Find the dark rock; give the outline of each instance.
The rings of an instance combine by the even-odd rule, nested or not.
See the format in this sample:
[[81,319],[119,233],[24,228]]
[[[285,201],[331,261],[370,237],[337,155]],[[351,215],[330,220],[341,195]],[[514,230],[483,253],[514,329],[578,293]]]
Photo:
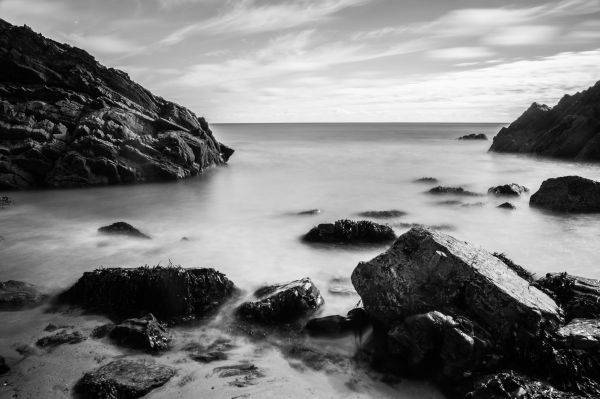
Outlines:
[[83,398],[97,399],[112,398],[138,398],[143,396],[168,382],[177,372],[174,368],[164,365],[158,364],[152,360],[136,360],[120,359],[109,363],[95,370],[85,373],[83,377],[79,380],[76,386],[76,392]]
[[333,243],[351,243],[351,244],[388,242],[396,238],[396,236],[393,230],[388,226],[379,224],[369,221],[338,220],[333,224],[321,224],[312,228],[304,237],[304,240],[308,242]]
[[500,260],[518,275],[522,278],[530,283],[534,283],[534,275],[523,267],[515,263],[503,253],[494,252],[492,255]]
[[400,217],[406,215],[406,212],[401,211],[397,210],[386,210],[382,211],[367,211],[359,213],[358,215],[363,217],[372,218],[384,219],[389,218],[395,218]]
[[334,337],[347,335],[353,333],[356,335],[360,335],[366,328],[369,324],[368,316],[362,307],[351,310],[346,317],[338,315],[333,315],[309,320],[305,327],[305,331],[314,336],[325,336]]
[[459,137],[458,140],[488,140],[487,136],[485,134],[481,133],[477,134],[473,133],[474,134],[470,134]]
[[472,387],[468,389],[466,394],[462,391],[460,396],[469,399],[513,399],[517,398],[530,399],[582,399],[585,397],[569,393],[563,392],[548,384],[513,372],[503,372],[496,374],[488,375],[478,378],[472,383]]
[[112,323],[108,323],[94,328],[91,333],[89,337],[96,339],[100,339],[105,337],[109,335],[116,325]]
[[189,353],[189,357],[193,360],[203,363],[209,363],[215,361],[226,360],[228,357],[227,351],[228,352],[235,347],[232,343],[230,339],[224,338],[219,338],[208,345],[204,345],[197,343],[191,343],[182,348]]
[[543,278],[536,281],[536,285],[555,299],[565,311],[566,320],[577,318],[593,319],[600,318],[600,281],[571,275],[564,273],[557,273],[553,274],[549,273]]
[[44,348],[53,348],[60,345],[65,344],[76,344],[81,342],[86,339],[79,331],[69,332],[63,330],[53,335],[46,336],[39,339],[36,343],[37,346]]
[[502,185],[488,188],[488,194],[491,194],[501,196],[517,196],[530,191],[527,187],[513,183]]
[[59,296],[59,300],[80,306],[87,309],[123,318],[151,313],[164,321],[178,321],[202,317],[215,310],[233,295],[235,289],[234,284],[221,273],[213,269],[186,269],[179,267],[144,267],[130,269],[122,268],[106,268],[84,273],[77,283]]
[[23,282],[12,280],[0,282],[0,310],[4,311],[9,310],[20,310],[26,308],[31,308],[40,305],[47,297],[39,291],[36,286]]
[[4,357],[0,356],[0,375],[7,373],[10,369],[6,364]]
[[415,183],[429,183],[433,184],[438,183],[438,179],[431,177],[424,177],[414,180]]
[[104,234],[121,235],[125,235],[139,238],[150,239],[151,237],[141,232],[136,228],[125,222],[116,222],[110,225],[101,227],[97,230]]
[[461,187],[452,187],[438,186],[433,188],[428,191],[431,194],[439,195],[442,194],[449,194],[463,196],[477,196],[481,195],[470,191],[468,191]]
[[363,302],[365,309],[373,319],[385,326],[390,326],[408,316],[437,310],[449,314],[471,314],[474,321],[494,334],[494,338],[500,341],[512,339],[516,329],[520,339],[525,341],[538,335],[546,325],[557,326],[561,320],[559,308],[555,302],[543,292],[533,287],[501,261],[484,250],[436,231],[420,228],[414,228],[398,238],[389,250],[370,261],[359,263],[352,274],[352,281]]
[[0,189],[23,189],[41,187],[72,187],[145,182],[158,180],[183,178],[197,174],[214,165],[223,165],[233,153],[232,149],[216,140],[205,120],[197,117],[187,109],[156,96],[132,81],[126,73],[103,66],[85,51],[47,39],[27,28],[14,26],[2,20],[0,24],[0,68],[3,72],[0,88]]
[[564,177],[552,178],[543,182],[539,190],[530,197],[530,205],[555,211],[570,212],[579,212],[583,213],[588,212],[600,212],[600,182],[595,181],[577,176],[566,176]]
[[287,323],[296,321],[301,318],[308,317],[321,307],[324,301],[319,291],[310,278],[305,278],[288,283],[273,285],[259,289],[255,294],[258,300],[254,302],[244,302],[237,310],[237,314],[244,320],[254,321],[269,324]]
[[163,351],[168,349],[168,345],[171,338],[165,326],[157,321],[153,314],[149,314],[139,319],[134,318],[126,320],[112,328],[109,333],[109,337],[120,345],[152,352]]
[[578,349],[591,350],[589,349],[597,350],[600,346],[600,319],[574,319],[566,325],[560,328],[556,333],[558,342],[561,347]]
[[586,161],[600,161],[600,121],[598,117],[600,110],[600,81],[592,87],[574,95],[565,95],[554,108],[533,103],[528,110],[509,126],[501,129],[495,137],[489,151],[521,153],[531,153],[545,156],[572,159]]
[[497,208],[513,210],[517,208],[511,203],[509,202],[505,202],[497,206]]
[[320,214],[322,211],[319,209],[311,209],[309,210],[301,211],[296,214],[298,215],[313,215]]

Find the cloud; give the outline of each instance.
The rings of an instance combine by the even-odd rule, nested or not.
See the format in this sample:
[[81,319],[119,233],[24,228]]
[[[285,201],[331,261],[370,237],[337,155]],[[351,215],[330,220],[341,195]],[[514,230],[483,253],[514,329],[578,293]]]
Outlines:
[[487,35],[482,40],[485,44],[499,46],[522,46],[542,44],[552,44],[553,39],[557,37],[561,31],[560,27],[544,25],[524,25],[522,26],[510,26],[502,27]]
[[428,52],[428,55],[434,58],[441,59],[447,59],[451,60],[458,59],[473,59],[489,57],[494,55],[494,52],[487,48],[483,47],[450,47],[452,48],[447,48],[432,50]]

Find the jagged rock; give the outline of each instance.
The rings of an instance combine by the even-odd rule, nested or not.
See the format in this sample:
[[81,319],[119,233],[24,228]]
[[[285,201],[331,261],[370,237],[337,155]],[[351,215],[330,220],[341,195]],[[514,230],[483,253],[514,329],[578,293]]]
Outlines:
[[166,383],[176,374],[176,370],[169,366],[159,364],[152,360],[136,360],[120,359],[102,366],[95,370],[85,373],[83,377],[79,380],[76,386],[76,391],[82,398],[99,399],[138,398],[143,396]]
[[488,140],[487,136],[485,134],[481,133],[477,134],[473,133],[474,134],[470,134],[459,137],[458,140]]
[[600,319],[574,319],[566,325],[560,328],[557,332],[557,340],[562,347],[568,348],[589,350],[592,349],[596,349],[600,347]]
[[0,282],[0,310],[21,310],[21,309],[34,307],[39,305],[46,299],[46,295],[41,293],[36,286],[21,281],[9,280],[10,281]]
[[433,184],[438,183],[438,179],[431,177],[422,177],[415,180],[413,181],[416,183],[431,183]]
[[479,194],[469,191],[468,191],[461,187],[452,187],[438,186],[433,188],[428,191],[431,194],[439,195],[442,194],[448,194],[464,196],[479,196]]
[[550,295],[565,311],[567,320],[578,318],[593,319],[600,318],[600,281],[571,275],[564,273],[549,273],[543,278],[536,281],[536,286],[542,289]]
[[529,192],[529,188],[515,183],[508,184],[488,188],[488,194],[491,194],[501,196],[518,196],[525,193]]
[[501,129],[499,133],[495,136],[490,151],[502,152],[533,153],[545,156],[591,161],[600,161],[600,119],[598,115],[600,111],[600,81],[592,87],[574,95],[565,95],[553,109],[543,105],[533,103],[528,110],[509,126]]
[[422,228],[414,228],[398,238],[390,249],[368,262],[360,262],[352,274],[352,281],[369,315],[379,323],[388,327],[411,315],[437,310],[449,314],[470,314],[474,320],[493,334],[498,341],[512,339],[515,332],[522,341],[537,336],[545,325],[557,326],[561,321],[559,307],[552,299],[520,277],[503,262],[484,250],[440,232]]
[[69,187],[129,183],[178,179],[198,174],[210,166],[224,164],[233,153],[232,149],[216,140],[204,118],[199,118],[187,109],[156,96],[132,81],[126,73],[100,65],[93,57],[83,50],[45,38],[26,27],[16,27],[0,19],[0,67],[3,72],[0,88],[0,189],[22,189],[38,187]]
[[398,210],[386,210],[382,211],[367,211],[359,213],[358,215],[363,217],[372,218],[382,219],[391,218],[395,218],[400,217],[406,215],[406,212],[405,212]]
[[186,269],[179,267],[151,267],[145,266],[131,269],[121,268],[106,268],[84,273],[77,283],[58,297],[62,301],[77,305],[87,309],[123,318],[149,313],[153,314],[163,321],[178,321],[201,317],[213,311],[231,297],[235,289],[234,284],[221,273],[211,268],[195,269]]
[[497,208],[513,210],[517,208],[511,203],[509,202],[505,202],[497,206]]
[[348,312],[347,316],[333,315],[309,320],[304,329],[312,336],[342,336],[352,333],[359,335],[369,324],[368,316],[363,308],[355,308]]
[[37,346],[44,348],[53,348],[60,345],[65,344],[76,344],[81,342],[87,339],[78,331],[68,332],[63,330],[58,333],[40,338],[36,343]]
[[140,319],[135,318],[126,320],[121,323],[114,326],[108,334],[111,339],[115,341],[120,345],[145,350],[152,352],[167,350],[170,339],[169,333],[164,325],[158,322],[152,314],[148,314]]
[[7,373],[10,369],[6,364],[4,357],[0,356],[0,375]]
[[600,212],[600,182],[595,181],[577,176],[566,176],[564,177],[552,178],[543,182],[539,190],[530,197],[530,205],[555,211],[572,212]]
[[104,234],[119,235],[125,235],[139,238],[150,239],[151,237],[143,233],[136,228],[129,224],[121,221],[122,222],[116,222],[110,225],[101,227],[98,230],[99,232]]
[[339,220],[332,224],[320,224],[314,227],[304,236],[304,240],[308,242],[335,243],[350,243],[354,244],[365,243],[373,243],[388,242],[396,238],[393,229],[386,225],[379,224],[369,221]]
[[309,316],[321,307],[324,301],[319,291],[310,278],[292,281],[292,282],[264,287],[258,290],[254,294],[258,301],[244,303],[238,307],[237,312],[238,316],[245,320],[259,322],[269,324],[288,323]]

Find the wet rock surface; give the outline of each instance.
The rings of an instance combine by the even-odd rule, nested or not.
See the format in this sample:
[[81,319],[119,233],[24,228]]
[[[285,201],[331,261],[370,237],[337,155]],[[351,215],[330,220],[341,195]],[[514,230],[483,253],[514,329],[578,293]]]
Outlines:
[[323,298],[319,291],[310,278],[292,281],[292,282],[264,287],[258,290],[254,294],[257,300],[253,302],[246,302],[239,306],[236,312],[239,317],[244,320],[269,324],[290,323],[309,316],[319,309],[324,302]]
[[600,347],[600,319],[573,319],[573,320],[558,330],[556,334],[557,336],[557,340],[562,347],[577,349],[596,349]]
[[478,196],[481,195],[476,193],[463,189],[465,188],[459,187],[438,186],[429,190],[428,193],[436,195],[448,194],[462,196]]
[[134,237],[139,238],[150,239],[151,237],[143,233],[136,228],[129,224],[121,221],[122,222],[116,222],[110,225],[104,226],[99,228],[98,231],[103,234],[114,235],[122,235]]
[[119,268],[106,268],[84,273],[77,283],[58,297],[60,301],[76,305],[91,311],[107,314],[121,319],[151,313],[162,321],[179,321],[202,317],[215,310],[233,295],[235,289],[234,284],[223,274],[213,269],[186,269],[179,267],[151,267],[146,266],[131,269]]
[[600,120],[598,116],[600,109],[600,81],[592,87],[573,95],[565,95],[558,104],[551,108],[545,105],[534,103],[516,120],[509,126],[501,129],[495,137],[489,151],[538,154],[544,156],[572,159],[586,161],[600,161]]
[[515,183],[508,184],[488,188],[488,194],[491,194],[499,196],[518,196],[525,193],[529,192],[529,188]]
[[217,141],[203,118],[199,118],[190,110],[156,96],[131,80],[125,72],[102,66],[89,54],[83,50],[48,39],[26,27],[16,27],[0,19],[0,63],[3,73],[0,89],[0,189],[25,189],[43,187],[75,187],[181,179],[195,175],[212,166],[224,164],[234,151]]
[[600,213],[600,182],[595,181],[577,176],[566,176],[564,177],[552,178],[543,182],[539,190],[531,196],[530,201],[531,206],[547,209],[554,211],[579,213]]
[[536,281],[536,285],[553,297],[561,306],[565,312],[566,319],[569,320],[576,318],[600,318],[600,283],[598,280],[575,276],[564,273],[549,273],[544,277]]
[[66,330],[62,330],[52,335],[46,336],[39,339],[36,343],[37,346],[44,348],[53,348],[65,344],[76,344],[81,342],[87,339],[79,331],[67,332]]
[[487,136],[485,134],[481,133],[477,134],[478,133],[472,133],[474,134],[470,134],[459,137],[458,140],[488,140]]
[[145,350],[151,352],[155,352],[167,350],[171,339],[169,333],[164,325],[157,321],[151,313],[141,318],[128,319],[114,326],[108,334],[111,339],[122,346]]
[[371,211],[366,211],[358,213],[358,216],[370,218],[381,219],[395,218],[400,217],[406,215],[406,212],[398,210],[392,209],[394,210]]
[[164,365],[159,364],[152,360],[135,360],[121,359],[109,363],[85,374],[79,381],[76,386],[76,392],[83,398],[97,399],[138,398],[167,383],[177,373],[174,368]]
[[0,282],[0,310],[4,311],[9,310],[18,310],[35,307],[41,304],[47,297],[47,296],[41,293],[37,287],[31,284],[19,281],[9,280],[10,281]]
[[339,220],[332,224],[320,224],[312,228],[303,238],[306,242],[321,243],[336,243],[359,244],[369,244],[387,242],[392,241],[396,236],[392,228],[388,226],[368,221],[354,221],[345,219]]

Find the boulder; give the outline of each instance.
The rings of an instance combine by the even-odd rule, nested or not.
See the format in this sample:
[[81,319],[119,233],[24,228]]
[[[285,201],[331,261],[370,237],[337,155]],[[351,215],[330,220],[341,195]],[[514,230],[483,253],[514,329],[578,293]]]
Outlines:
[[34,307],[39,305],[48,297],[41,293],[36,286],[21,281],[9,280],[10,281],[0,282],[0,311],[13,310],[21,310],[21,309]]
[[445,194],[449,194],[463,196],[479,196],[479,194],[469,191],[468,191],[461,187],[454,187],[438,186],[429,190],[428,193],[436,195]]
[[600,346],[600,319],[574,319],[566,325],[558,329],[557,334],[557,341],[561,347],[577,349],[592,350],[597,350]]
[[577,176],[566,176],[564,177],[552,178],[543,182],[539,190],[531,196],[530,201],[531,206],[557,211],[579,213],[596,213],[600,212],[600,182],[595,181]]
[[107,226],[100,227],[98,230],[100,233],[114,235],[124,235],[139,238],[150,239],[151,237],[143,233],[136,228],[129,224],[125,222],[120,221]]
[[82,398],[97,399],[138,398],[167,383],[176,374],[176,370],[169,366],[159,364],[152,360],[136,360],[120,359],[111,362],[92,371],[85,373],[76,385],[76,391]]
[[109,337],[120,345],[152,352],[163,351],[168,349],[168,344],[171,339],[165,326],[156,320],[152,314],[148,314],[140,319],[136,318],[128,319],[114,326],[109,333]]
[[568,320],[579,318],[593,319],[600,318],[600,281],[571,275],[564,273],[549,273],[544,277],[536,281],[536,286],[540,288],[550,295],[564,309],[566,318]]
[[371,211],[365,211],[358,214],[359,216],[363,217],[381,219],[395,218],[400,217],[406,215],[406,212],[394,209],[394,210]]
[[516,208],[512,203],[508,202],[505,202],[497,206],[497,208],[512,210],[516,209]]
[[53,348],[65,344],[76,344],[81,342],[87,339],[78,331],[68,332],[64,330],[57,333],[40,338],[36,343],[37,346],[44,348]]
[[488,188],[488,194],[491,194],[499,196],[518,196],[524,193],[529,192],[529,188],[515,183],[508,184]]
[[487,136],[485,134],[481,133],[478,134],[474,133],[473,134],[469,134],[459,137],[458,140],[488,140]]
[[240,305],[237,310],[238,316],[245,320],[269,324],[290,323],[309,316],[319,309],[323,305],[324,301],[319,291],[310,278],[304,278],[292,282],[264,287],[256,291],[254,294],[257,300],[253,302],[246,302]]
[[305,241],[319,243],[337,243],[360,244],[366,244],[386,242],[392,241],[396,236],[392,228],[386,225],[383,225],[369,221],[339,220],[332,224],[320,224],[314,227],[303,237]]
[[86,272],[71,288],[59,295],[59,300],[119,318],[124,318],[151,313],[163,321],[180,321],[204,316],[215,310],[232,296],[235,290],[234,284],[223,274],[211,268],[185,269],[180,267],[145,266],[136,268],[107,268]]
[[309,320],[304,329],[310,336],[323,336],[334,337],[347,335],[353,333],[356,335],[360,335],[366,328],[369,324],[368,316],[363,308],[355,308],[348,312],[347,316],[333,315]]
[[556,326],[562,321],[558,305],[547,295],[522,278],[498,258],[484,250],[445,234],[425,228],[414,228],[398,238],[390,249],[368,262],[360,262],[352,274],[352,283],[361,297],[366,310],[373,319],[381,325],[389,327],[409,316],[436,310],[448,314],[469,314],[473,320],[492,333],[497,341],[512,340],[515,334],[524,340],[538,335],[542,329],[548,326]]
[[0,375],[7,373],[10,369],[6,364],[4,357],[0,356]]

